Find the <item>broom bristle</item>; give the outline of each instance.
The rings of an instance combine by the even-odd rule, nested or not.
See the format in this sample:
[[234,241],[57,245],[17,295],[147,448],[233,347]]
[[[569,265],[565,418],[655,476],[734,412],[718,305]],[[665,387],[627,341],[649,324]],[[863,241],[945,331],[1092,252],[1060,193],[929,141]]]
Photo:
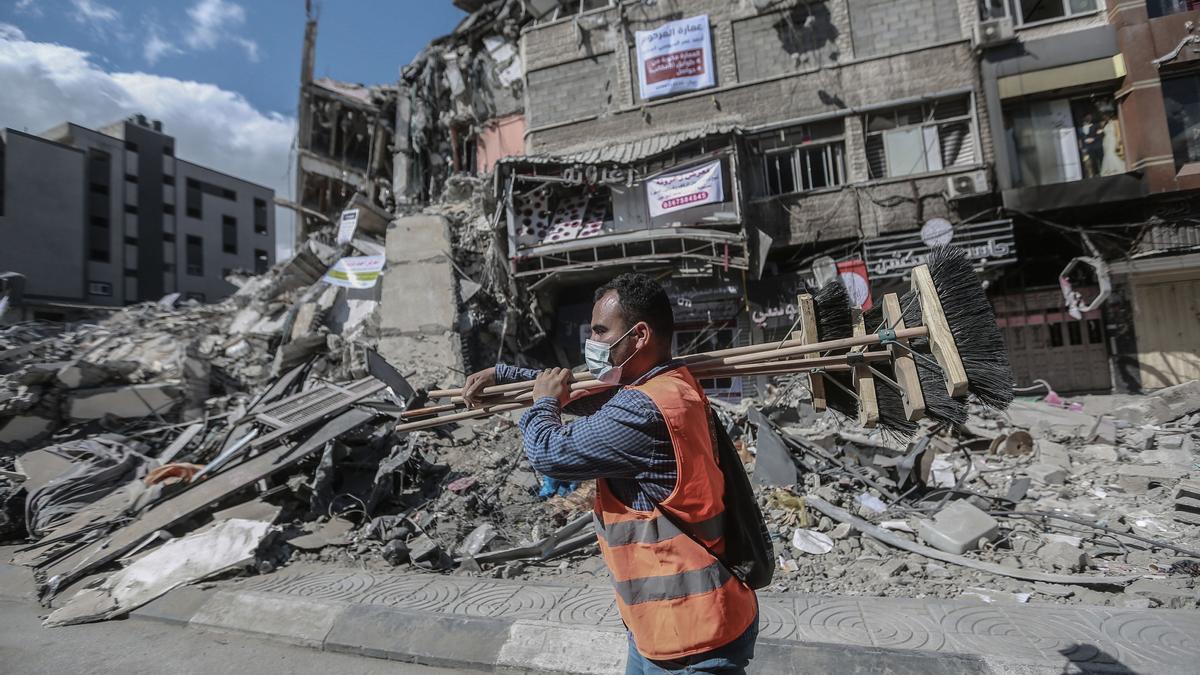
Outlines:
[[[1014,398],[1014,380],[1005,344],[986,294],[963,250],[948,246],[934,247],[928,259],[929,270],[968,379],[968,390],[986,406],[1000,410],[1006,409]],[[922,326],[920,305],[911,291],[902,298],[906,327]],[[945,386],[939,389],[945,395]]]
[[[876,396],[879,413],[879,427],[894,437],[907,439],[912,436],[917,428],[917,423],[907,419],[901,393],[889,384],[876,379]],[[876,305],[864,313],[864,322],[868,331],[872,331],[883,322],[882,305]],[[890,363],[878,362],[872,367],[895,382],[895,375]]]
[[[826,285],[813,295],[814,310],[818,341],[827,341],[853,337],[853,322],[849,295],[842,283],[835,280]],[[828,407],[838,413],[850,418],[857,418],[859,411],[859,402],[839,385],[852,389],[849,373],[825,373],[823,377],[836,380],[838,384],[832,383],[825,387],[825,396]]]

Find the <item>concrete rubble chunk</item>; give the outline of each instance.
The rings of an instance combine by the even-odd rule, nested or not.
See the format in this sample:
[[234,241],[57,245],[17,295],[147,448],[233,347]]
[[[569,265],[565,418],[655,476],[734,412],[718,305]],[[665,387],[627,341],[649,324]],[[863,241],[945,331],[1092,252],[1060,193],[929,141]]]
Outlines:
[[932,520],[921,520],[918,525],[918,534],[925,543],[945,552],[959,555],[978,548],[980,540],[989,541],[995,539],[999,532],[999,524],[994,518],[968,502],[962,500],[953,502],[935,515]]
[[1060,466],[1051,464],[1035,464],[1024,469],[1027,475],[1037,482],[1046,485],[1061,485],[1065,483],[1067,476],[1067,471]]
[[1041,547],[1036,554],[1046,564],[1056,569],[1074,572],[1082,570],[1087,567],[1089,560],[1088,554],[1078,547],[1063,541],[1053,541]]
[[1174,506],[1173,517],[1177,521],[1194,525],[1200,525],[1200,480],[1181,481],[1174,494]]
[[1162,425],[1188,415],[1200,411],[1200,380],[1193,380],[1159,390],[1147,396],[1130,400],[1127,404],[1113,410],[1111,414],[1132,424],[1141,424]]
[[72,391],[69,409],[70,418],[80,420],[99,419],[109,415],[120,418],[137,418],[168,414],[179,400],[179,390],[177,385],[166,383],[158,383],[112,388]]
[[1055,465],[1069,470],[1071,467],[1071,462],[1067,448],[1065,445],[1045,439],[1037,439],[1035,442],[1035,448],[1037,455],[1038,463]]
[[1200,593],[1193,589],[1180,589],[1161,581],[1150,579],[1139,579],[1125,588],[1125,595],[1147,598],[1153,601],[1163,608],[1174,609],[1194,608],[1200,600]]

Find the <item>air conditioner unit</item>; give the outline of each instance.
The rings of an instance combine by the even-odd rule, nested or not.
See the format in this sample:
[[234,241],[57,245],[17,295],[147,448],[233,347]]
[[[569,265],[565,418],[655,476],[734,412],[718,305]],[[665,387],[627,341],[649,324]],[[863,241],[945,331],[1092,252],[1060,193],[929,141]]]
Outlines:
[[977,22],[974,27],[974,43],[977,48],[991,47],[1007,43],[1016,39],[1013,23],[1010,18],[1004,17]]
[[979,170],[974,172],[952,176],[948,178],[947,191],[950,199],[958,199],[986,194],[989,190],[986,171]]

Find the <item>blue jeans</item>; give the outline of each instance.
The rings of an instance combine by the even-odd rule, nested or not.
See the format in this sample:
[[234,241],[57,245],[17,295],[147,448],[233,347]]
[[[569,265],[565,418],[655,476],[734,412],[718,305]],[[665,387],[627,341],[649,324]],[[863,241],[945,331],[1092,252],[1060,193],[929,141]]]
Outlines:
[[629,646],[626,669],[626,675],[658,675],[682,673],[689,674],[714,673],[740,675],[745,673],[745,669],[754,655],[754,650],[759,628],[759,618],[757,614],[754,620],[746,631],[732,642],[717,649],[675,660],[658,661],[647,659],[638,652],[631,633],[628,640]]

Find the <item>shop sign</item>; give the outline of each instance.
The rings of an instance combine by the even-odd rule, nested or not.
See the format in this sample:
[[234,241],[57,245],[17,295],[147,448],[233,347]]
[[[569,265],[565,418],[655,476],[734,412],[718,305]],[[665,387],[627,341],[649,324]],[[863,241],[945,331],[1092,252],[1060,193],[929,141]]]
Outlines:
[[658,176],[647,181],[646,185],[651,217],[657,217],[665,214],[707,204],[724,202],[721,160],[716,160],[711,162],[673,173]]
[[[865,242],[863,246],[864,257],[869,277],[874,280],[904,277],[912,268],[927,262],[931,249],[923,240],[921,230],[901,234],[880,236]],[[1007,219],[960,226],[956,227],[950,239],[950,245],[964,250],[970,260],[978,266],[994,267],[1016,263],[1017,254],[1012,220]]]
[[643,101],[671,94],[699,90],[715,86],[715,78],[709,20],[707,14],[667,23],[651,31],[636,31],[636,38],[640,96]]

